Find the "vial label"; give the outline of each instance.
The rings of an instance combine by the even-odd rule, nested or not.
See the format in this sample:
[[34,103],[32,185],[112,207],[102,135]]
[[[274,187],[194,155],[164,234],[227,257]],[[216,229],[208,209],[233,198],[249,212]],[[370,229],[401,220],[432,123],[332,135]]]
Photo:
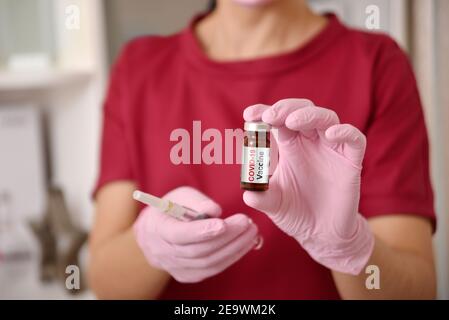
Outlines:
[[270,148],[252,147],[243,147],[242,157],[242,161],[241,182],[260,184],[264,184],[268,183],[269,177]]

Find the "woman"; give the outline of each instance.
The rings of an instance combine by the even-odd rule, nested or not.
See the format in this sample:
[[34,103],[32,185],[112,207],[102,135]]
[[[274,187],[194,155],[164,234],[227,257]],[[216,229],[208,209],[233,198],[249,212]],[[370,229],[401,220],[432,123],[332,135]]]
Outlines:
[[[101,168],[96,193],[96,221],[91,236],[90,284],[100,298],[222,299],[305,299],[434,298],[436,284],[431,239],[435,224],[428,164],[428,146],[421,105],[413,74],[406,57],[393,40],[384,35],[347,29],[334,15],[322,16],[314,14],[303,0],[219,0],[212,12],[196,18],[182,33],[166,37],[143,37],[132,41],[126,46],[115,65],[105,106]],[[240,192],[239,187],[239,164],[219,163],[207,164],[201,161],[201,139],[191,128],[200,123],[202,130],[215,128],[224,136],[225,128],[240,128],[244,121],[266,121],[278,130],[279,162],[266,192]],[[131,193],[138,188],[209,214],[213,218],[191,222],[181,222],[152,208],[141,208],[132,200]],[[191,139],[186,163],[174,163],[169,155],[174,145],[173,131],[180,128],[188,131]],[[367,288],[367,270],[381,271],[372,289]],[[259,235],[263,237],[264,243],[260,250]]]

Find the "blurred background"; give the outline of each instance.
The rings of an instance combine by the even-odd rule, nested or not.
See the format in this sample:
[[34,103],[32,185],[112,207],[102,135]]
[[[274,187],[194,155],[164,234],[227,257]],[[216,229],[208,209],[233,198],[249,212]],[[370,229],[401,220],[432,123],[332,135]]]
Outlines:
[[[123,44],[133,37],[145,34],[170,34],[183,28],[193,15],[208,8],[208,0],[0,0],[0,299],[94,299],[85,282],[86,250],[86,237],[93,220],[93,204],[90,195],[96,177],[101,123],[101,108],[107,82],[109,68]],[[371,28],[366,22],[369,15],[379,8],[380,31],[390,33],[409,54],[415,70],[423,101],[431,145],[432,178],[436,197],[435,203],[439,221],[434,241],[438,272],[438,297],[449,300],[449,145],[446,141],[449,137],[449,58],[449,0],[308,0],[317,12],[334,12],[349,25],[364,29]]]

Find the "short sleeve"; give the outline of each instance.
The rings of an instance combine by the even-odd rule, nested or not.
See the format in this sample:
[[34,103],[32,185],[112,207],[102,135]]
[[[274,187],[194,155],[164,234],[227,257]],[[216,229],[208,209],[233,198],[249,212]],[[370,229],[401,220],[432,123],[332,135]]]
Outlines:
[[361,195],[359,211],[365,216],[369,217],[392,214],[410,214],[430,218],[435,231],[436,222],[433,201],[433,193],[430,180],[429,163],[429,151],[427,134],[421,102],[412,68],[406,55],[392,39],[388,39],[379,53],[373,72],[373,92],[372,103],[374,111],[366,132],[367,140],[367,148],[363,165]]
[[100,154],[99,172],[92,196],[95,197],[98,190],[104,185],[110,182],[118,180],[135,180],[130,157],[130,147],[126,137],[126,118],[125,111],[128,110],[126,103],[126,82],[127,84],[126,75],[127,52],[126,47],[122,52],[112,68],[106,97],[103,107],[103,121]]

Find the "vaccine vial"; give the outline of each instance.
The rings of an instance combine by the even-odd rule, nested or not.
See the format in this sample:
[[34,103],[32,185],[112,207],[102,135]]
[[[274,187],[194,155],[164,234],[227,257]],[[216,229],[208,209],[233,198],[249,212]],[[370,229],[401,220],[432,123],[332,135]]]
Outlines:
[[270,134],[271,126],[263,122],[245,122],[244,127],[245,133],[242,154],[241,179],[241,189],[252,191],[266,191],[269,187],[269,175],[270,153]]

